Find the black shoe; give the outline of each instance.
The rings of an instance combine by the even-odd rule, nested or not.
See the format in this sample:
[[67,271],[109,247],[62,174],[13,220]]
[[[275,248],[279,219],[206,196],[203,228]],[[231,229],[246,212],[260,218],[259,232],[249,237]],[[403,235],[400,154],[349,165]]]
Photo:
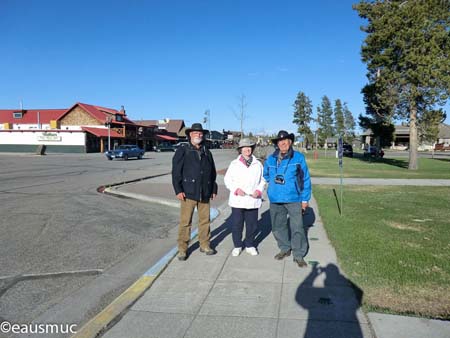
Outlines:
[[285,258],[286,257],[290,256],[291,252],[291,250],[289,250],[285,252],[281,251],[273,257],[277,260],[281,260]]
[[180,251],[178,254],[178,260],[183,261],[185,261],[187,258],[187,254],[186,252]]
[[303,258],[294,258],[294,262],[297,263],[297,264],[300,268],[307,267],[307,264]]
[[205,248],[200,248],[200,252],[205,253],[207,255],[215,255],[216,253],[217,252],[213,249],[209,247]]

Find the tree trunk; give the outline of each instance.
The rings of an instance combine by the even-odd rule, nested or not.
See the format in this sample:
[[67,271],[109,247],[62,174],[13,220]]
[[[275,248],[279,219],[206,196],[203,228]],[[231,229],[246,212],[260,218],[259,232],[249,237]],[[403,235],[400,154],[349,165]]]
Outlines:
[[418,168],[418,163],[417,159],[418,155],[418,144],[417,121],[417,109],[415,105],[411,105],[410,116],[410,131],[409,154],[409,164],[408,169],[411,170],[417,170]]

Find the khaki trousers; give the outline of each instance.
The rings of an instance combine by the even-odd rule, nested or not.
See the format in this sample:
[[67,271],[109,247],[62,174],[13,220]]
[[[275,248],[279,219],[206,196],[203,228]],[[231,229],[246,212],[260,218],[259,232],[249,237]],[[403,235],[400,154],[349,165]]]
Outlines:
[[197,206],[199,223],[198,228],[198,235],[201,248],[209,248],[210,242],[210,202],[201,202],[189,199],[180,202],[180,219],[178,235],[178,250],[181,252],[187,252],[190,239],[192,223],[192,219],[195,207]]

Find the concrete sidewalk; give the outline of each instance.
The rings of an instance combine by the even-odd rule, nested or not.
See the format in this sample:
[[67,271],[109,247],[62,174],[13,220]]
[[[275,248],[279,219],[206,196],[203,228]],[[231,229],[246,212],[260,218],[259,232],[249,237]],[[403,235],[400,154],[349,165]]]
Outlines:
[[[328,239],[320,219],[315,201],[311,200],[311,206],[315,210],[316,220],[308,232],[310,250],[305,259],[310,265],[302,270],[294,264],[291,256],[281,261],[274,260],[273,256],[279,251],[270,230],[269,201],[265,200],[260,211],[259,230],[257,237],[259,256],[253,257],[244,252],[238,257],[231,257],[232,244],[229,218],[230,210],[226,203],[226,192],[224,186],[220,186],[221,193],[213,204],[220,210],[220,215],[212,224],[212,245],[219,253],[214,256],[207,256],[199,252],[197,240],[192,241],[188,261],[182,262],[172,258],[176,253],[176,248],[167,255],[160,271],[148,290],[136,295],[137,301],[121,315],[121,319],[102,336],[109,338],[136,337],[190,337],[239,338],[289,337],[398,338],[450,337],[450,322],[437,321],[418,318],[370,313],[366,316],[360,308],[363,291],[344,276],[338,265],[335,251]],[[146,196],[151,201],[157,201],[173,206],[177,204],[171,197],[170,177],[162,177],[117,187],[114,192],[136,198]],[[219,175],[218,184],[223,185],[223,177]]]
[[335,253],[319,220],[309,229],[310,251],[306,258],[309,268],[300,269],[292,260],[292,256],[280,262],[272,257],[279,251],[270,230],[270,220],[267,200],[260,211],[259,232],[257,237],[259,256],[253,257],[244,252],[238,257],[231,257],[233,246],[230,232],[229,211],[226,207],[221,216],[214,222],[212,232],[212,246],[216,247],[218,254],[214,256],[207,256],[199,252],[197,243],[193,243],[193,250],[188,260],[184,262],[174,259],[146,293],[135,303],[118,323],[106,333],[103,337],[197,337],[246,337],[347,337],[364,338],[373,337],[366,317],[360,309],[361,291],[353,288],[351,282],[339,272]]

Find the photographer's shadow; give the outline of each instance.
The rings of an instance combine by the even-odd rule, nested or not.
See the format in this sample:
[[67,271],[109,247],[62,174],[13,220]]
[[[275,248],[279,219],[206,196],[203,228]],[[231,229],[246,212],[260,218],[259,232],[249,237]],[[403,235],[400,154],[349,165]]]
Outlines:
[[302,283],[298,287],[295,298],[297,303],[302,307],[308,311],[308,318],[304,338],[330,337],[363,338],[363,335],[359,319],[363,320],[362,314],[357,312],[361,305],[363,293],[361,289],[341,274],[338,267],[331,263],[322,269],[317,264],[313,265],[310,273]]

